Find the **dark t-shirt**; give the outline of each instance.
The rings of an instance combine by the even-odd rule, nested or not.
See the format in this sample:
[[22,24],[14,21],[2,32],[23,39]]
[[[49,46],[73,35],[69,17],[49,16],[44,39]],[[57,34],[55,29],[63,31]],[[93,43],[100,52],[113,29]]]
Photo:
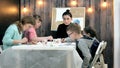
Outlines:
[[56,38],[64,38],[68,37],[66,30],[69,25],[61,24],[60,24],[57,29],[57,34]]

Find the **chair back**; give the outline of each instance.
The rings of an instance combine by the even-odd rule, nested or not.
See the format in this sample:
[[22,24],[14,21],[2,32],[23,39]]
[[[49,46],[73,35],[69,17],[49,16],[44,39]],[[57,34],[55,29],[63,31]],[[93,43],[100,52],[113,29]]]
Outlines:
[[[104,63],[104,61],[102,53],[105,48],[106,48],[107,42],[102,41],[101,43],[100,41],[100,43],[95,54],[95,56],[92,61],[90,65],[90,68],[94,68],[94,66],[98,59],[99,59],[101,60],[99,61]],[[102,57],[102,62],[101,59],[101,55]]]
[[101,54],[104,49],[106,48],[107,42],[102,41],[102,43],[101,41],[98,47],[95,55],[100,54]]

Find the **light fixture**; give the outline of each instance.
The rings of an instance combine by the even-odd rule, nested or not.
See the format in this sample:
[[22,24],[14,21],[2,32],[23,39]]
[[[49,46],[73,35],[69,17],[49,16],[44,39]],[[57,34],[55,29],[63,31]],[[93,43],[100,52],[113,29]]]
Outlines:
[[25,7],[23,9],[24,14],[25,13],[29,10]]
[[87,11],[90,13],[94,12],[93,11],[93,8],[91,7],[89,7]]
[[71,3],[72,6],[76,6],[77,4],[76,0],[72,0]]
[[44,1],[40,0],[38,2],[39,5],[42,5],[44,3],[42,2]]
[[108,4],[107,4],[106,0],[104,0],[104,1],[101,5],[101,7],[106,8]]
[[24,1],[24,6],[23,11],[25,14],[28,10],[25,5],[25,0]]
[[91,1],[89,0],[89,6],[87,10],[88,13],[92,13],[93,11],[93,9],[91,5]]

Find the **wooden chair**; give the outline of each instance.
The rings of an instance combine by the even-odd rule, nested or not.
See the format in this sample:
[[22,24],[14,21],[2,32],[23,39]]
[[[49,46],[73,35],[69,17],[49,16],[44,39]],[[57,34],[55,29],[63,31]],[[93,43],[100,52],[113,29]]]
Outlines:
[[107,64],[104,63],[103,53],[102,55],[102,53],[105,48],[106,48],[107,42],[102,41],[102,43],[101,41],[97,49],[95,56],[92,61],[90,65],[90,68],[107,68]]

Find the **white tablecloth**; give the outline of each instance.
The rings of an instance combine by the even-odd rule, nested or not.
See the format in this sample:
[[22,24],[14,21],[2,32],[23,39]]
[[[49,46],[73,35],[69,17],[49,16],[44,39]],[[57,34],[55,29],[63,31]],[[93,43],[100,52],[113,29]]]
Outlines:
[[15,46],[4,51],[3,52],[0,56],[0,68],[81,68],[82,62],[83,62],[82,59],[81,59],[76,51],[74,46],[48,46],[32,45],[21,45],[19,46]]

